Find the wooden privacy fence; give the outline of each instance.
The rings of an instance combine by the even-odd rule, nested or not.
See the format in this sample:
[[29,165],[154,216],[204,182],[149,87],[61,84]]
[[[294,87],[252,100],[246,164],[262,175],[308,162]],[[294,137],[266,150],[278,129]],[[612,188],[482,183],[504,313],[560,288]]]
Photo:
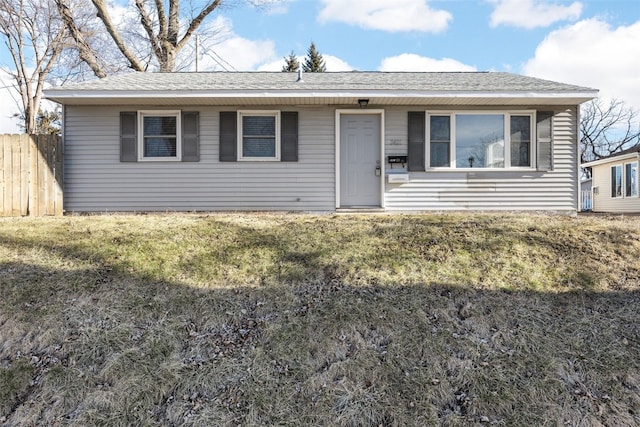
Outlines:
[[60,137],[52,135],[15,135],[0,135],[0,216],[30,216],[62,215],[63,211],[62,162],[62,143]]

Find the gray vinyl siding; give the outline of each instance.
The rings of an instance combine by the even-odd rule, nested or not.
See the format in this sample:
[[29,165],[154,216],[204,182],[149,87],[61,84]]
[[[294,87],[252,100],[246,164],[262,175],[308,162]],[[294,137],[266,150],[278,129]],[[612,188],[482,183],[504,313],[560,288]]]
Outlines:
[[[577,108],[574,106],[565,108],[529,107],[521,109],[536,109],[540,111],[555,111],[553,135],[554,141],[554,170],[545,172],[533,171],[470,171],[443,170],[419,172],[409,172],[409,182],[401,184],[385,184],[385,209],[392,211],[415,210],[511,210],[556,211],[571,213],[577,211],[578,195],[577,172]],[[390,120],[406,123],[409,109],[387,110],[386,149],[390,152],[406,151],[407,132],[398,138],[400,130]],[[401,139],[400,146],[390,146],[390,139]],[[505,107],[504,111],[519,110],[513,107]],[[403,145],[403,150],[397,150]]]
[[[219,112],[237,110],[233,107],[200,107],[184,106],[182,111],[200,111],[200,162],[142,162],[120,163],[119,114],[126,108],[107,107],[67,106],[65,128],[65,207],[67,211],[96,212],[119,211],[264,210],[301,210],[320,211],[333,210],[335,206],[335,151],[334,110],[327,108],[287,108],[282,110],[299,112],[299,162],[219,162]],[[126,107],[127,111],[136,111],[137,107]],[[147,106],[138,109],[154,109]]]
[[[336,207],[335,142],[335,108],[327,106],[310,107],[281,107],[281,111],[298,111],[298,162],[219,162],[219,123],[221,111],[235,111],[237,107],[185,106],[180,110],[200,112],[200,162],[120,162],[119,115],[120,111],[151,110],[150,106],[136,107],[65,106],[65,210],[84,212],[139,211],[276,210],[331,211]],[[388,211],[457,210],[529,210],[575,212],[578,204],[577,161],[577,110],[576,106],[543,108],[491,107],[492,110],[536,109],[540,111],[554,111],[554,170],[545,172],[532,171],[442,171],[410,172],[408,184],[385,184],[384,207]],[[408,112],[427,109],[412,107],[385,107],[385,161],[387,155],[406,155],[408,147]],[[391,170],[386,164],[386,173],[399,171],[398,166]]]
[[640,212],[640,197],[611,197],[611,166],[620,165],[623,167],[623,194],[624,192],[624,164],[635,162],[640,160],[636,159],[618,160],[613,160],[610,162],[592,167],[592,188],[598,190],[594,192],[592,202],[593,206],[592,211],[597,212],[624,213],[636,213]]

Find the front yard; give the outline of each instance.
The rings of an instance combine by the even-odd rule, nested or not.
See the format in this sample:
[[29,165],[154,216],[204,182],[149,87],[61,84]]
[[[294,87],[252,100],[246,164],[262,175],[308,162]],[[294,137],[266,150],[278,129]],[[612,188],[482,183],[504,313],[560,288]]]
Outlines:
[[0,422],[9,425],[340,425],[344,426],[467,425],[640,425],[640,218],[471,214],[366,216],[251,214],[100,216],[0,220]]

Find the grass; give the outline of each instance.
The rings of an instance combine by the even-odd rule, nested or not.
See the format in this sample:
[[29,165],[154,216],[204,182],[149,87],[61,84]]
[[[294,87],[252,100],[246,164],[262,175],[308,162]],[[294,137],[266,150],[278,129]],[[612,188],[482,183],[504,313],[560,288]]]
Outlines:
[[177,215],[103,216],[0,220],[0,422],[9,425],[189,425],[322,425],[341,426],[510,425],[632,426],[640,424],[640,217],[562,217],[486,214],[360,216],[249,214]]

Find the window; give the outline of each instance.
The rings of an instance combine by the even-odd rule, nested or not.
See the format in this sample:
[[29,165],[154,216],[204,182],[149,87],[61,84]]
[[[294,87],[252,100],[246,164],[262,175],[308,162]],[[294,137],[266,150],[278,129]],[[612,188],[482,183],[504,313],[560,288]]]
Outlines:
[[611,197],[622,197],[622,165],[611,166]]
[[430,167],[450,167],[450,162],[449,156],[450,150],[450,116],[430,116]]
[[140,128],[139,133],[139,160],[180,160],[181,154],[181,139],[180,141],[181,128],[180,111],[138,111]]
[[638,162],[633,162],[625,164],[625,197],[638,197]]
[[280,161],[280,112],[266,111],[240,111],[238,114],[238,160],[269,161]]
[[531,167],[531,116],[523,115],[512,115],[510,118],[510,138],[511,166],[516,167]]
[[455,147],[456,153],[456,168],[504,168],[504,115],[472,114],[460,114],[456,116],[456,127],[455,125],[456,137]]
[[475,168],[490,168],[494,169],[513,168],[530,168],[534,166],[532,162],[533,152],[533,133],[532,129],[533,113],[484,113],[469,112],[467,113],[436,114],[429,115],[428,125],[429,147],[428,153],[429,159],[428,163],[431,168],[446,167],[462,169]]

